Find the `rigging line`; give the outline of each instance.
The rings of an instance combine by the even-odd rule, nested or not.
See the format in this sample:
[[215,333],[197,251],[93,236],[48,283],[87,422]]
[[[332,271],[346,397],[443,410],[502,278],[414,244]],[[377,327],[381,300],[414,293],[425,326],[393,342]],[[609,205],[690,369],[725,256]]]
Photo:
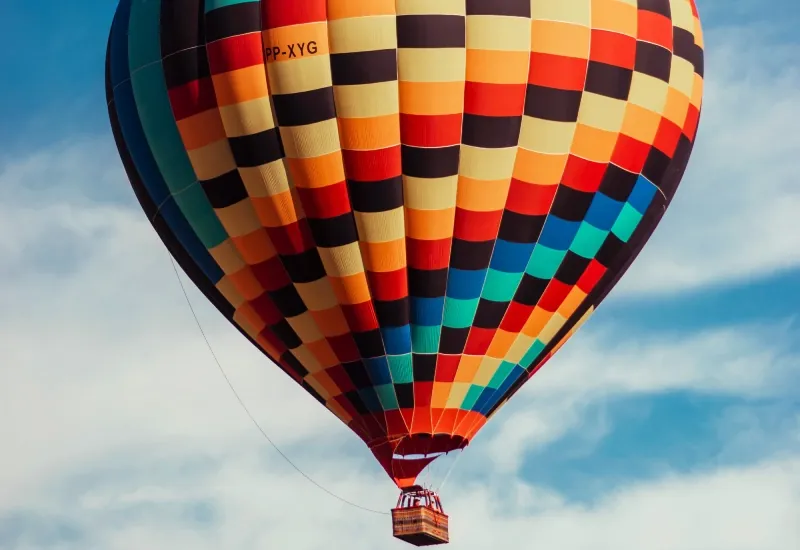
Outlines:
[[197,325],[210,352],[220,372],[224,378],[228,386],[238,402],[251,421],[266,440],[283,459],[302,476],[309,482],[332,497],[349,506],[368,512],[381,515],[390,515],[390,513],[365,507],[348,500],[336,494],[319,483],[301,470],[277,445],[269,436],[261,426],[244,402],[235,388],[214,351],[195,311],[179,273],[174,259],[170,253],[169,255],[171,263],[182,292]]
[[451,464],[449,469],[448,469],[444,478],[442,482],[439,487],[437,492],[441,493],[444,487],[455,467],[458,462],[463,454],[465,449],[460,449],[458,455],[455,459]]

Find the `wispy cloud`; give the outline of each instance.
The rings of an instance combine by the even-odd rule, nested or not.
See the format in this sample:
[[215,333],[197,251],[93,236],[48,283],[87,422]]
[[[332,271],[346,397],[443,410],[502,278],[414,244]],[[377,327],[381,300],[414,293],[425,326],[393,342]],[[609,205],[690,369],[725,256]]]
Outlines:
[[[191,464],[191,456],[176,457],[176,464],[155,464],[140,456],[130,457],[129,468],[119,468],[115,478],[92,482],[96,478],[84,476],[83,483],[51,498],[48,506],[20,512],[5,521],[3,544],[15,550],[37,548],[129,550],[167,545],[200,550],[222,548],[241,549],[264,546],[310,550],[331,544],[356,549],[407,547],[390,539],[388,519],[340,506],[288,474],[275,462],[237,448],[237,452],[189,469],[178,470],[173,466]],[[800,513],[800,461],[778,460],[747,467],[721,469],[709,475],[670,476],[657,481],[625,487],[588,506],[571,503],[556,493],[517,481],[507,481],[503,486],[463,485],[447,495],[453,526],[453,547],[468,550],[488,547],[529,548],[531,544],[575,550],[581,549],[652,548],[656,550],[784,550],[800,543],[795,517]],[[331,484],[336,490],[364,503],[376,499],[376,485],[369,475],[349,475]]]
[[565,348],[529,382],[525,389],[525,398],[510,404],[498,414],[498,429],[486,443],[495,467],[516,471],[527,451],[549,444],[578,428],[588,438],[599,438],[606,434],[607,426],[597,405],[623,397],[684,391],[702,394],[763,398],[791,395],[800,381],[800,356],[788,349],[797,339],[798,333],[783,326],[742,326],[709,329],[698,334],[673,333],[644,335],[624,326],[600,331],[585,331]]

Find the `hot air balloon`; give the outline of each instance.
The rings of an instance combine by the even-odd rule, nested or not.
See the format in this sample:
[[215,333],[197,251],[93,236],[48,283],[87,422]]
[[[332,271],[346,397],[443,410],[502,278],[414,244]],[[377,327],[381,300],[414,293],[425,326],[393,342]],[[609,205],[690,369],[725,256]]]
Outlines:
[[437,456],[461,449],[590,316],[635,259],[669,206],[687,165],[697,130],[703,87],[703,41],[695,0],[121,0],[109,34],[106,93],[113,133],[133,190],[164,245],[208,300],[274,363],[358,434],[403,493],[394,512],[395,536],[418,545],[448,542],[447,519],[437,496],[418,487],[416,478]]

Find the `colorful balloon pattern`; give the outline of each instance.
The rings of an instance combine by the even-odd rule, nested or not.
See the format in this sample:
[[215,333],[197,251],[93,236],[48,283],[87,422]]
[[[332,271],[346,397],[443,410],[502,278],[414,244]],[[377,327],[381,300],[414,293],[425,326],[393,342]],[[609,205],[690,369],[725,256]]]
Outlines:
[[538,370],[594,311],[640,252],[672,200],[688,162],[698,125],[703,88],[703,38],[694,0],[121,0],[109,36],[106,84],[110,119],[120,154],[138,200],[170,253],[215,307],[285,372],[361,437],[399,487],[409,486],[436,454],[463,448],[492,415]]

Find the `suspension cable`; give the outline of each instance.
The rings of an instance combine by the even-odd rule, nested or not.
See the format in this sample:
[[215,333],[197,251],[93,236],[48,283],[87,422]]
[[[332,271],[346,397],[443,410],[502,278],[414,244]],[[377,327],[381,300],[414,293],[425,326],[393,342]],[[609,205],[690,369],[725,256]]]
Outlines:
[[382,515],[390,515],[390,513],[373,509],[357,504],[338,495],[325,487],[304,472],[284,453],[260,425],[240,396],[218,358],[205,332],[192,304],[173,257],[168,253],[172,267],[184,297],[199,330],[213,359],[231,391],[243,410],[263,437],[276,452],[294,469],[309,482],[320,490],[347,505],[367,512]]

